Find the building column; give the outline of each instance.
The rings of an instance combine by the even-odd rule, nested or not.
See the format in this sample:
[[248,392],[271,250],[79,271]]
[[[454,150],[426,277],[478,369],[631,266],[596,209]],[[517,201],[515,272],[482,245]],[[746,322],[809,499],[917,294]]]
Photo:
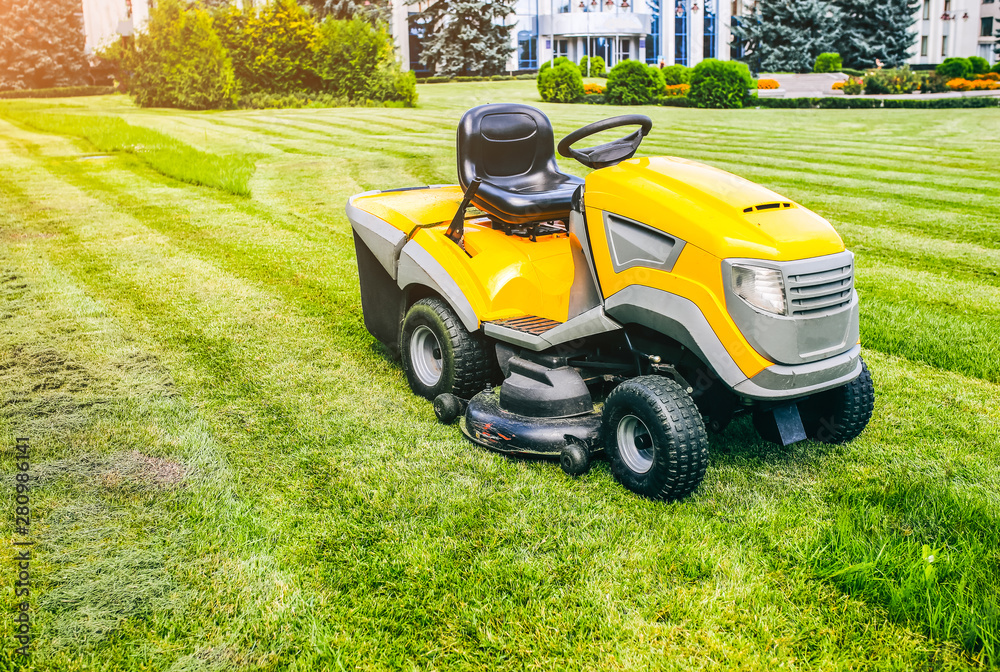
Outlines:
[[[693,67],[703,60],[704,46],[704,15],[705,17],[704,4],[705,0],[691,0],[688,6],[689,16],[689,67]],[[695,12],[690,9],[696,2],[699,7],[699,11]]]
[[721,60],[731,60],[730,53],[732,36],[731,29],[731,23],[732,19],[731,12],[731,3],[727,0],[718,0],[719,5],[717,9],[717,57]]
[[393,0],[391,7],[392,9],[392,33],[396,43],[397,52],[401,60],[401,68],[404,72],[410,70],[409,36],[408,7],[403,0]]
[[662,0],[661,9],[661,31],[662,53],[664,57],[665,64],[669,66],[675,64],[675,38],[676,18],[673,0]]

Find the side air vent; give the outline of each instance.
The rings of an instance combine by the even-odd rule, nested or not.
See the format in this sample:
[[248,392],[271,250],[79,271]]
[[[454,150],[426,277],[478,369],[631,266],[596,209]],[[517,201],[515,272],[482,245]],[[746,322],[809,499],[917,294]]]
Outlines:
[[614,272],[619,273],[629,268],[638,266],[671,271],[685,243],[659,230],[627,218],[605,212],[605,224]]
[[805,316],[815,316],[834,311],[850,303],[853,289],[853,264],[822,271],[786,276],[789,310],[792,315]]
[[787,209],[793,207],[792,203],[788,202],[775,202],[771,203],[767,203],[754,206],[748,206],[743,209],[743,213],[748,213],[775,210]]

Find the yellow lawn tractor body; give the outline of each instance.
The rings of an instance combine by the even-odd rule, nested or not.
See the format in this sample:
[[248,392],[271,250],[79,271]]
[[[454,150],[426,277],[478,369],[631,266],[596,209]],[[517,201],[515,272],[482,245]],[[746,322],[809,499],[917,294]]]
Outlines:
[[[680,497],[696,487],[706,468],[705,424],[720,430],[735,416],[749,411],[763,437],[785,443],[808,437],[842,442],[859,434],[871,415],[872,385],[860,356],[858,300],[853,284],[853,257],[829,223],[808,209],[759,185],[707,165],[672,157],[630,158],[651,124],[643,117],[616,118],[581,129],[561,142],[559,151],[595,168],[584,180],[557,172],[552,154],[551,126],[540,112],[524,105],[474,107],[458,130],[460,185],[367,192],[351,197],[347,209],[355,233],[365,322],[370,332],[401,357],[413,390],[432,399],[442,420],[462,414],[462,430],[476,443],[510,454],[557,454],[569,474],[585,471],[591,457],[606,448],[614,474],[628,487],[650,497]],[[583,136],[629,122],[644,127],[622,140],[581,152],[570,147]]]

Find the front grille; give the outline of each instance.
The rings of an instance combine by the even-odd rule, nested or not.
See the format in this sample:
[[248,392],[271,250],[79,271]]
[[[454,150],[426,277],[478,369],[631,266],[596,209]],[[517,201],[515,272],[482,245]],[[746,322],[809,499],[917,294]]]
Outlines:
[[785,276],[789,313],[794,316],[817,316],[835,311],[851,303],[853,288],[853,264],[848,264],[825,270]]

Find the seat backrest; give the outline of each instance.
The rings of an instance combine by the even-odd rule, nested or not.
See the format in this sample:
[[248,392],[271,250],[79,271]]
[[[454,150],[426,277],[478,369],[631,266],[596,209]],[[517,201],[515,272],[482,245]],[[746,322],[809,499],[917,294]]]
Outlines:
[[487,104],[470,109],[463,117],[458,128],[457,141],[458,175],[463,190],[476,176],[501,188],[527,186],[548,174],[557,172],[552,126],[546,116],[538,109],[522,104]]

